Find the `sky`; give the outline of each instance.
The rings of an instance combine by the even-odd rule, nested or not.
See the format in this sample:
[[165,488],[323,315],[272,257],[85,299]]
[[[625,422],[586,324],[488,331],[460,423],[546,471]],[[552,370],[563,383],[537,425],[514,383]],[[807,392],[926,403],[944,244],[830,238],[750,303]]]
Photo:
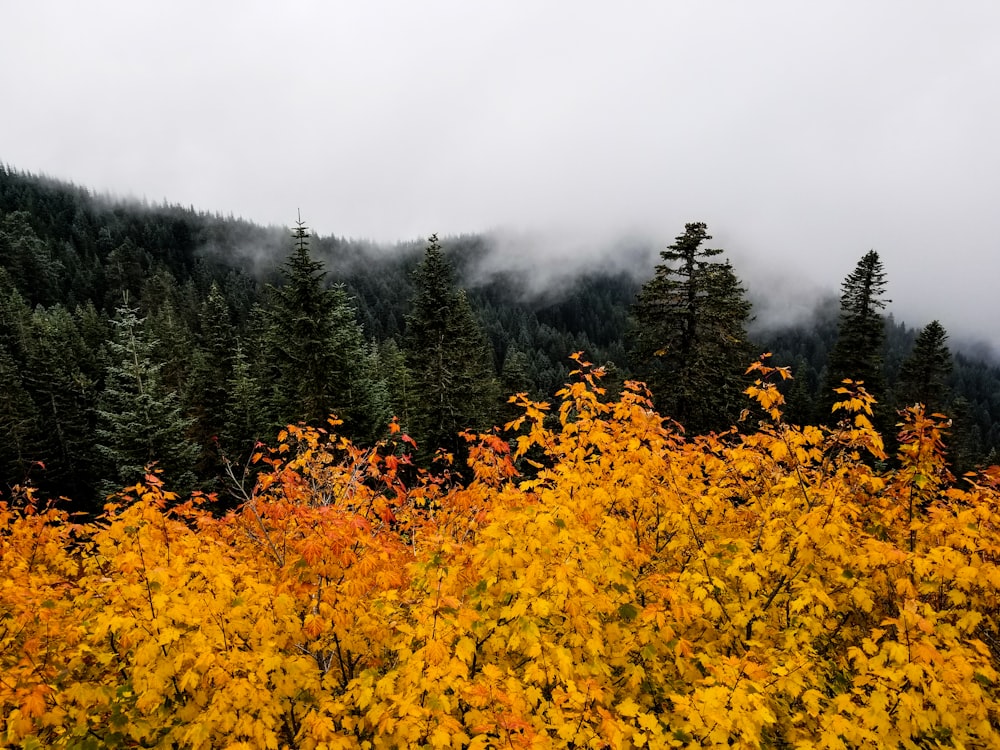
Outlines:
[[938,318],[954,337],[973,336],[1000,345],[1000,4],[992,0],[845,0],[821,3],[770,0],[546,1],[190,2],[91,2],[0,2],[0,163],[111,193],[288,226],[299,212],[317,233],[389,242],[470,232],[494,232],[510,260],[560,268],[578,258],[610,258],[632,237],[664,248],[690,221],[704,221],[748,288],[772,300],[768,315],[792,315],[822,293],[835,290],[869,248],[880,252],[894,316],[917,326]]

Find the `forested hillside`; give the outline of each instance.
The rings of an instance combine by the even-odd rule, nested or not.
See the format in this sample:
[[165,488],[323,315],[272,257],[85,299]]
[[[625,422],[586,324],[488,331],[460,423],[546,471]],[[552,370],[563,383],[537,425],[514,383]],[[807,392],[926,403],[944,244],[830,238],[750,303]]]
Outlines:
[[[66,496],[77,509],[97,509],[107,494],[136,481],[153,462],[173,489],[218,491],[223,501],[236,490],[251,455],[289,423],[323,425],[330,412],[342,420],[341,433],[364,443],[383,436],[391,419],[417,441],[417,463],[428,464],[438,448],[460,455],[465,448],[457,433],[464,428],[485,429],[514,417],[506,397],[516,391],[547,399],[567,380],[572,351],[607,365],[611,390],[635,375],[649,381],[658,407],[693,432],[725,429],[740,419],[746,368],[764,350],[774,350],[774,363],[791,365],[796,378],[785,384],[789,418],[803,422],[829,419],[832,386],[862,365],[881,405],[880,426],[892,431],[895,411],[917,395],[954,419],[948,442],[953,466],[963,471],[995,458],[1000,439],[1000,369],[946,348],[946,332],[908,327],[874,309],[872,316],[832,299],[808,319],[779,330],[754,330],[750,301],[761,291],[742,288],[738,271],[707,248],[705,225],[691,225],[663,255],[664,265],[624,271],[589,267],[558,288],[542,293],[526,282],[530,268],[484,273],[499,266],[487,236],[446,237],[388,247],[334,237],[312,237],[303,221],[290,231],[178,207],[142,205],[95,196],[85,189],[0,166],[0,421],[0,471],[6,487],[30,482],[48,496]],[[838,340],[872,355],[863,363],[837,359]],[[927,383],[939,384],[928,398]]]

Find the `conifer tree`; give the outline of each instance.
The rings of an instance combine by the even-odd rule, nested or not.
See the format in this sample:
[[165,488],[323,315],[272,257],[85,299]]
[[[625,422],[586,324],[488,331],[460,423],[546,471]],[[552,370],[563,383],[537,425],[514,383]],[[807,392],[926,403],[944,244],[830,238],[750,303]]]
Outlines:
[[22,382],[17,364],[5,345],[0,341],[0,382],[4,383],[0,391],[0,433],[4,437],[0,442],[0,467],[4,484],[21,484],[30,476],[33,462],[37,460],[40,445],[39,416],[33,401]]
[[505,403],[508,396],[521,392],[530,393],[532,384],[529,374],[529,363],[528,356],[515,345],[510,345],[505,353],[500,377],[502,393],[501,398]]
[[161,365],[152,359],[152,351],[156,342],[147,338],[136,309],[129,306],[127,301],[116,310],[113,338],[109,343],[110,362],[105,379],[105,389],[98,402],[97,450],[105,460],[107,474],[101,488],[103,492],[110,493],[141,479],[146,466],[155,463],[164,473],[164,478],[173,489],[182,491],[190,488],[194,480],[193,468],[198,454],[197,446],[187,438],[192,421],[183,416],[178,392],[165,388],[160,377]]
[[461,453],[460,431],[468,428],[483,429],[493,421],[497,387],[486,339],[476,320],[464,291],[456,287],[451,266],[434,234],[430,239],[423,260],[414,272],[414,293],[411,311],[406,318],[405,350],[407,368],[413,381],[414,401],[411,413],[411,428],[424,455],[431,455],[438,447],[454,453]]
[[922,329],[918,335],[911,354],[903,363],[900,371],[897,389],[897,402],[902,406],[922,403],[930,413],[944,410],[949,401],[949,392],[947,380],[952,370],[952,358],[946,343],[948,336],[943,326],[935,319]]
[[784,417],[789,423],[800,425],[810,424],[814,423],[815,401],[815,390],[817,375],[805,358],[800,356],[791,369],[793,377],[786,386]]
[[49,304],[58,297],[60,276],[66,272],[54,259],[47,244],[38,237],[30,223],[30,214],[25,211],[15,211],[4,215],[0,215],[0,267],[7,269],[17,287],[30,296],[32,303]]
[[[258,441],[268,438],[269,422],[265,407],[264,390],[259,379],[254,373],[243,342],[237,340],[232,357],[232,373],[226,382],[227,399],[222,439],[228,457],[232,460],[248,455]],[[234,456],[228,456],[228,452],[232,452]]]
[[364,339],[354,311],[343,286],[326,286],[324,265],[312,257],[308,246],[309,232],[300,219],[293,234],[295,248],[281,268],[284,284],[270,289],[266,346],[272,381],[271,402],[277,424],[302,421],[323,424],[331,413],[344,420],[347,432],[352,435],[366,435],[374,419],[370,385],[364,381]]
[[532,394],[533,384],[529,374],[529,360],[525,353],[512,344],[507,349],[504,356],[500,377],[499,423],[502,425],[510,422],[521,416],[523,410],[520,406],[510,403],[511,396],[520,393]]
[[687,223],[684,234],[660,254],[664,263],[657,266],[655,276],[643,286],[633,307],[633,315],[636,323],[632,348],[636,369],[646,381],[662,414],[678,421],[688,429],[697,432],[725,428],[734,423],[743,405],[744,373],[751,359],[746,330],[752,306],[745,298],[745,291],[728,261],[712,261],[722,250],[702,247],[711,238],[704,223]]
[[213,282],[205,299],[202,303],[199,317],[200,329],[197,334],[197,345],[193,353],[189,386],[186,390],[186,412],[194,416],[196,439],[202,450],[201,469],[217,474],[221,459],[220,450],[220,438],[224,430],[229,399],[228,381],[233,374],[233,360],[235,345],[235,332],[232,325],[229,307],[218,285]]
[[160,378],[165,388],[177,392],[182,404],[189,388],[193,365],[195,361],[196,341],[194,334],[172,301],[166,301],[145,317],[145,328],[153,345],[151,353],[152,359],[161,366]]
[[996,463],[995,456],[984,455],[984,436],[976,418],[972,404],[963,396],[958,396],[949,405],[949,415],[953,422],[947,438],[947,449],[948,459],[954,474],[959,475],[975,470],[978,466],[988,466]]
[[93,497],[98,468],[93,445],[94,416],[93,405],[100,377],[96,355],[90,351],[79,330],[76,318],[60,304],[48,309],[37,307],[32,316],[32,328],[35,342],[28,354],[28,360],[23,373],[25,384],[32,393],[41,421],[43,442],[39,458],[45,463],[44,486],[48,489],[83,501]]
[[414,392],[414,386],[411,375],[406,366],[406,359],[404,351],[398,345],[395,338],[389,337],[380,344],[378,351],[379,378],[385,382],[387,391],[390,416],[395,416],[403,430],[409,430],[411,407],[417,396]]
[[882,353],[885,336],[885,320],[880,312],[890,300],[883,299],[886,282],[885,273],[877,252],[872,249],[861,258],[853,272],[847,276],[842,285],[838,337],[828,361],[826,389],[827,407],[840,398],[833,393],[845,378],[864,382],[864,388],[882,403],[885,393]]

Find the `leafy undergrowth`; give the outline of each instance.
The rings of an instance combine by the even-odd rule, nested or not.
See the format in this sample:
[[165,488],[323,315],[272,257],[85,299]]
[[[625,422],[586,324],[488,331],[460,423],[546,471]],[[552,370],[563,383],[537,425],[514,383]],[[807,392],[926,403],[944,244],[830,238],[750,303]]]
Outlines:
[[517,397],[524,411],[513,446],[495,434],[470,436],[470,481],[421,473],[406,485],[400,478],[403,441],[362,449],[323,431],[289,427],[277,448],[257,457],[268,468],[240,509],[217,518],[204,498],[178,499],[152,474],[86,525],[25,495],[0,506],[0,742],[13,747],[314,748],[738,747],[849,748],[998,747],[1000,468],[955,482],[942,457],[942,421],[915,408],[904,413],[898,468],[884,469],[882,441],[870,426],[871,400],[859,386],[843,388],[845,421],[836,429],[786,425],[772,377],[788,374],[760,363],[750,395],[764,418],[754,429],[692,439],[654,413],[640,384],[628,384],[618,400],[608,401],[584,362],[552,418],[548,406]]

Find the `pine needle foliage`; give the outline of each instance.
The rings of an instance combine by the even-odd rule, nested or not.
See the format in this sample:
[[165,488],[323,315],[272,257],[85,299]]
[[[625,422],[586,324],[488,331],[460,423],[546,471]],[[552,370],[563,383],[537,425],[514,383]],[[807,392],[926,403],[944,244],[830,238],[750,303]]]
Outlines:
[[710,260],[724,251],[703,246],[711,238],[704,223],[687,223],[683,234],[661,253],[662,263],[656,267],[655,277],[642,286],[632,310],[634,319],[633,358],[638,373],[650,387],[658,409],[696,432],[726,429],[734,423],[743,406],[741,394],[746,385],[743,374],[751,358],[747,339],[746,326],[751,316],[751,304],[745,298],[745,291],[729,261]]

